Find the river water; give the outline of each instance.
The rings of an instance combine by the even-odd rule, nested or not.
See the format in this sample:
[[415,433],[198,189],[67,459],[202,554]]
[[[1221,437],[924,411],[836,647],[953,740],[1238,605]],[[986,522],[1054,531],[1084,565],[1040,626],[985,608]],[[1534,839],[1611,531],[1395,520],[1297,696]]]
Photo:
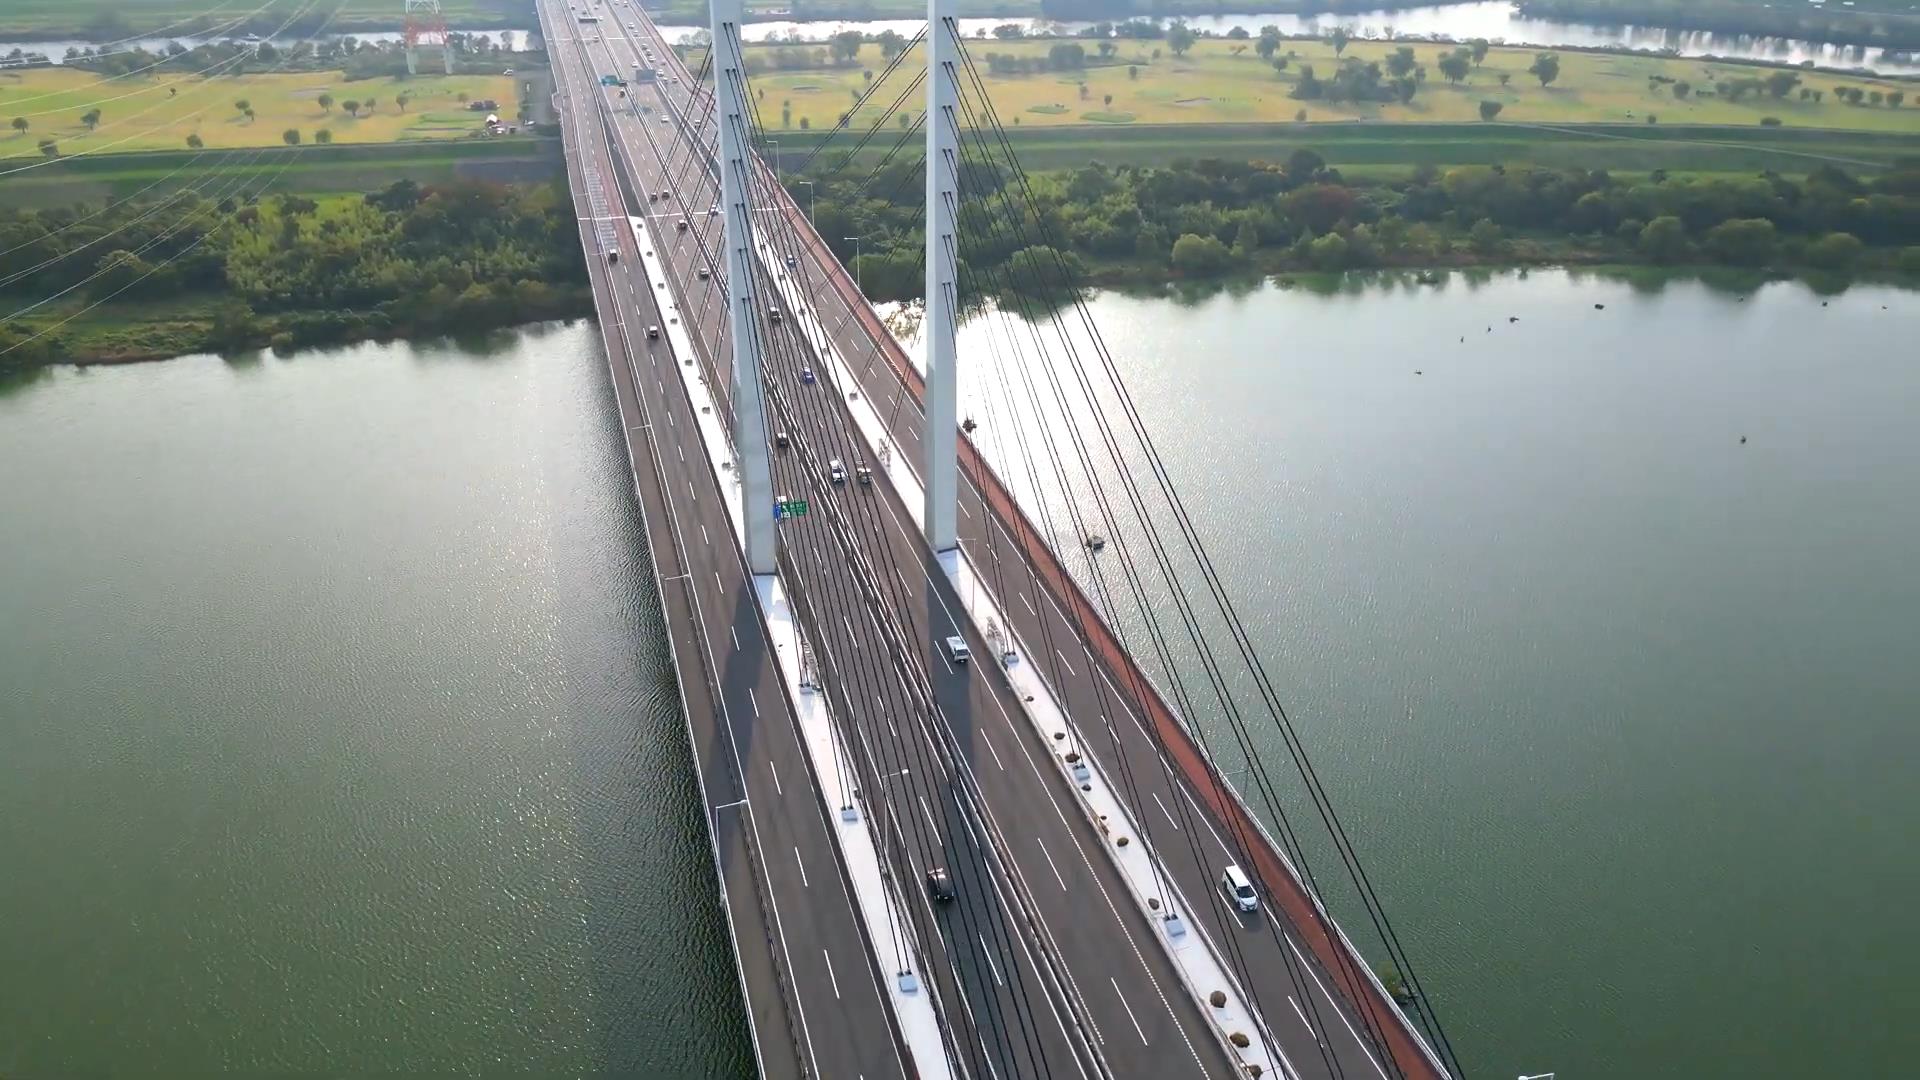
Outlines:
[[[1920,542],[1920,371],[1910,348],[1920,295],[1864,286],[1827,298],[1796,284],[1737,290],[1536,273],[1421,284],[1357,278],[1329,291],[1261,286],[1190,300],[1101,294],[1091,305],[1458,1048],[1475,1076],[1896,1075],[1919,1049],[1907,987],[1920,806],[1920,674],[1912,663]],[[589,328],[548,326],[465,345],[365,345],[300,355],[48,372],[0,386],[0,781],[0,1075],[317,1071],[734,1077],[751,1068],[604,363]],[[989,323],[965,329],[965,356],[986,353]],[[966,409],[985,416],[984,384],[971,383]]]
[[[1807,61],[1842,69],[1858,68],[1886,74],[1920,74],[1920,62],[1886,57],[1880,48],[1835,45],[1784,38],[1718,34],[1648,26],[1609,26],[1522,17],[1511,3],[1500,0],[1477,0],[1467,3],[1334,15],[1260,14],[1195,17],[1187,21],[1196,28],[1223,35],[1237,26],[1257,34],[1261,27],[1273,24],[1289,35],[1321,34],[1335,26],[1347,26],[1363,37],[1486,39],[1499,43],[1548,47],[1620,48],[1798,64]],[[860,21],[752,22],[743,31],[747,41],[799,38],[819,41],[848,28],[870,34],[890,29],[911,38],[924,24],[924,20],[864,20]],[[1030,31],[1071,33],[1092,23],[1031,18],[965,18],[958,20],[962,35],[990,36],[994,27],[1011,22]],[[44,53],[58,61],[69,48],[87,49],[91,44],[74,40],[30,43],[0,42],[0,56],[15,48]],[[525,48],[530,36],[525,30],[479,30],[506,48]],[[395,42],[401,39],[399,32],[352,34],[363,42]],[[662,25],[670,41],[695,32],[700,27]],[[127,43],[153,52],[164,48],[169,39],[157,38]],[[291,45],[296,39],[276,40],[276,44]]]

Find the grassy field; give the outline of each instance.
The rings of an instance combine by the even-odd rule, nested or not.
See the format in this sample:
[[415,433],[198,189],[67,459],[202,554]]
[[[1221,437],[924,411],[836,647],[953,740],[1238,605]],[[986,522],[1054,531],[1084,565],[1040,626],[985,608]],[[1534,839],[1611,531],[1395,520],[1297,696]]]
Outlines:
[[[1801,174],[1827,161],[1855,171],[1886,165],[1902,157],[1920,156],[1920,136],[1782,129],[1757,129],[1729,134],[1725,129],[1591,125],[1557,129],[1507,124],[1320,123],[1023,127],[1008,133],[1023,166],[1032,170],[1074,168],[1096,159],[1112,164],[1163,165],[1182,157],[1282,161],[1296,148],[1312,148],[1350,177],[1401,177],[1420,165],[1535,165],[1559,168],[1605,169],[1617,173],[1751,173],[1764,169]],[[811,132],[786,135],[780,141],[790,160],[812,149],[823,136]],[[875,138],[861,157],[870,164],[877,163],[892,141]]]
[[[70,36],[111,12],[122,18],[127,33],[148,33],[162,28],[185,29],[198,17],[220,24],[245,15],[265,26],[279,26],[308,5],[299,0],[115,0],[110,4],[94,0],[5,0],[0,3],[0,39],[39,35]],[[451,25],[531,25],[532,0],[440,0],[443,12]],[[362,30],[376,25],[399,29],[404,19],[404,5],[397,0],[339,0],[340,6],[330,25]],[[321,15],[333,10],[334,0],[326,0],[311,7]],[[265,2],[264,11],[253,14]]]
[[[283,130],[299,129],[303,141],[312,142],[316,131],[326,128],[337,144],[465,137],[479,129],[483,116],[464,109],[458,95],[495,100],[511,110],[515,94],[514,79],[504,76],[437,76],[349,81],[337,73],[268,74],[206,79],[175,74],[107,80],[77,70],[52,68],[0,73],[0,156],[39,156],[38,140],[53,137],[63,155],[183,148],[189,135],[198,135],[207,147],[226,148],[281,144]],[[377,103],[351,117],[340,104],[350,99]],[[89,131],[81,117],[93,107],[103,111],[96,129]],[[243,99],[253,107],[256,117],[249,121],[234,105]],[[404,113],[394,100],[403,91],[412,98]],[[329,112],[318,101],[324,92],[337,100]],[[29,122],[24,134],[11,125],[16,116]]]
[[229,191],[360,192],[402,179],[431,184],[461,178],[513,182],[541,180],[561,175],[564,167],[557,138],[522,138],[351,145],[280,150],[263,155],[233,151],[156,151],[63,159],[51,165],[0,178],[0,205],[35,207],[158,195],[189,185],[208,192]]
[[[1280,55],[1292,54],[1288,70],[1278,74],[1249,47],[1238,57],[1230,49],[1253,43],[1203,39],[1183,58],[1174,58],[1163,42],[1120,42],[1115,63],[1078,72],[1009,76],[987,75],[987,55],[1043,56],[1055,42],[969,42],[969,47],[1003,122],[1010,125],[1179,125],[1291,121],[1302,108],[1310,121],[1477,122],[1482,100],[1504,105],[1497,121],[1547,124],[1642,123],[1652,113],[1660,123],[1758,128],[1762,117],[1778,117],[1786,127],[1920,133],[1920,100],[1899,108],[1841,105],[1830,91],[1836,85],[1905,92],[1919,100],[1920,84],[1799,72],[1806,87],[1828,91],[1822,104],[1752,95],[1739,102],[1712,97],[1680,100],[1649,81],[1654,75],[1689,82],[1697,91],[1710,89],[1720,80],[1766,76],[1771,69],[1684,59],[1561,52],[1561,77],[1545,89],[1527,71],[1540,49],[1496,49],[1460,86],[1449,86],[1437,67],[1443,46],[1415,45],[1416,58],[1429,72],[1411,105],[1306,102],[1290,99],[1302,65],[1311,65],[1323,80],[1339,63],[1331,47],[1323,42],[1285,41]],[[863,86],[861,69],[883,70],[877,46],[868,46],[854,67],[754,75],[762,122],[769,129],[782,128],[782,102],[791,103],[791,126],[831,127]],[[1356,41],[1345,50],[1345,56],[1380,61],[1394,46]],[[862,116],[870,124],[881,108],[871,106]]]

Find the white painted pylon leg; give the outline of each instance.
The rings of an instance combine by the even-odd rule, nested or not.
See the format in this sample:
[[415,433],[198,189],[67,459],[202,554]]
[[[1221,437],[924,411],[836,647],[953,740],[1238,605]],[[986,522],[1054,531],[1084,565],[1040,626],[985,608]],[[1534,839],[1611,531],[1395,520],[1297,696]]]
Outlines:
[[746,559],[752,574],[776,573],[776,540],[771,473],[761,378],[758,292],[752,276],[752,237],[747,194],[751,175],[744,99],[745,75],[739,36],[743,0],[712,0],[712,52],[719,134],[718,144],[723,218],[722,243],[728,306],[728,330],[732,355],[731,374],[732,426],[742,492]]
[[926,167],[926,352],[925,533],[932,550],[942,553],[957,548],[957,252],[956,229],[958,157],[956,56],[957,44],[954,0],[928,0],[927,144]]

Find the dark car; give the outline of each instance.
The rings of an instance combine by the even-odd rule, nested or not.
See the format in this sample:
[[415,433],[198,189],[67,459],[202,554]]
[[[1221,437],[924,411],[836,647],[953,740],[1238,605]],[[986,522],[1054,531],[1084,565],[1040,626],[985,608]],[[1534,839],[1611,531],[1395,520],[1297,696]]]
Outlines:
[[934,901],[942,903],[952,902],[956,896],[954,885],[946,869],[942,867],[937,867],[927,871],[926,882],[929,894]]

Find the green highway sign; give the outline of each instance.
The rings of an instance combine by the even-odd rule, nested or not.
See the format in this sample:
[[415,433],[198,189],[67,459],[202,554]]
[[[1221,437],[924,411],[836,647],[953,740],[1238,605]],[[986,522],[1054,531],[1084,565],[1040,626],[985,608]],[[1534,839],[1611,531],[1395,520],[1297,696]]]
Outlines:
[[806,515],[808,508],[807,500],[786,500],[774,502],[774,515],[777,520],[787,517],[797,517]]

